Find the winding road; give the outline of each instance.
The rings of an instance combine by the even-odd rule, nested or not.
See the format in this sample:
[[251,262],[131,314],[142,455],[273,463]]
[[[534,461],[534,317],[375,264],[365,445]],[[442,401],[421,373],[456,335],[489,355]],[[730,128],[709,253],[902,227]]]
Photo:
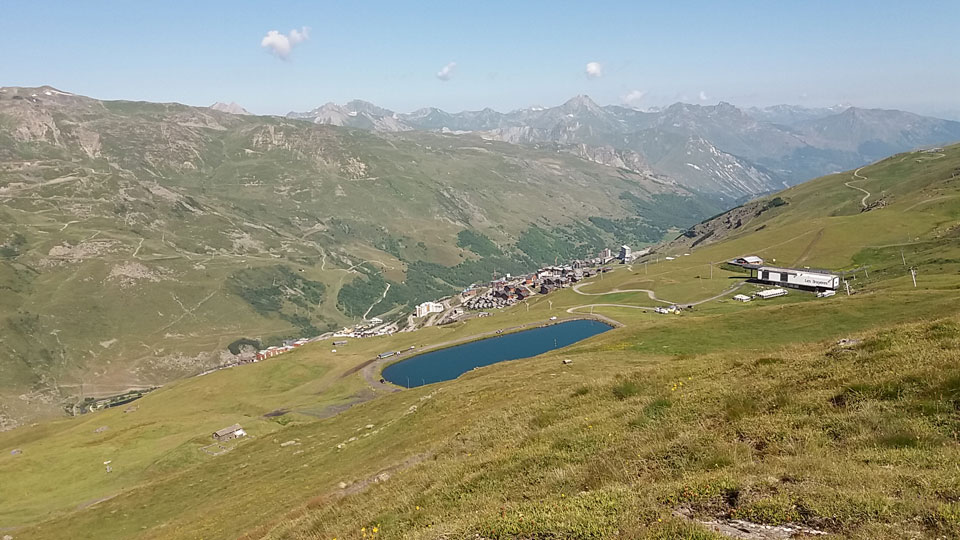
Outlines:
[[[654,307],[607,303],[594,303],[569,308],[565,311],[572,314],[583,314],[578,311],[584,308],[603,307],[615,307],[650,310],[657,309]],[[695,306],[715,300],[727,295],[737,290],[747,283],[742,281],[718,294],[708,298],[693,302],[687,303],[676,303],[677,305],[690,306]],[[598,295],[611,294],[617,292],[631,292],[638,291],[647,292],[651,299],[661,302],[672,303],[659,299],[654,296],[654,292],[644,289],[639,289],[635,290],[615,290],[608,293],[584,293],[577,291],[578,293],[586,295]]]
[[597,282],[593,281],[592,282],[582,283],[573,286],[572,289],[578,294],[588,296],[601,296],[618,293],[645,292],[650,299],[660,303],[673,304],[675,303],[655,297],[655,291],[647,289],[613,289],[607,292],[599,293],[594,293],[584,292],[580,290],[580,287],[592,284]]
[[871,193],[863,188],[851,185],[851,182],[868,180],[868,178],[859,174],[864,167],[860,167],[854,171],[853,175],[855,179],[844,183],[846,187],[857,190],[865,194],[860,203],[863,208],[867,208],[867,202],[866,202],[871,195]]

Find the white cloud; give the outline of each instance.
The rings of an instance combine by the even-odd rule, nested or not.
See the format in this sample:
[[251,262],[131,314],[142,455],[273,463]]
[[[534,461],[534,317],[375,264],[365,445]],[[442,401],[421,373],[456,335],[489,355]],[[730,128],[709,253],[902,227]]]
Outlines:
[[447,81],[452,77],[452,73],[456,66],[456,62],[450,62],[443,67],[440,71],[435,74],[437,78],[443,81]]
[[699,93],[699,100],[702,101],[708,101],[709,97],[703,89]]
[[268,31],[261,41],[261,47],[268,49],[273,54],[277,57],[284,60],[288,58],[294,46],[309,39],[310,27],[303,27],[299,30],[293,29],[287,35],[275,30]]
[[590,62],[586,64],[585,72],[588,78],[600,78],[603,74],[603,70],[602,65],[598,62]]
[[638,105],[645,95],[646,93],[640,90],[634,89],[626,94],[621,98],[624,103],[631,106],[635,106]]
[[290,41],[294,45],[307,40],[309,37],[310,27],[302,27],[300,31],[294,29],[290,31],[289,36]]

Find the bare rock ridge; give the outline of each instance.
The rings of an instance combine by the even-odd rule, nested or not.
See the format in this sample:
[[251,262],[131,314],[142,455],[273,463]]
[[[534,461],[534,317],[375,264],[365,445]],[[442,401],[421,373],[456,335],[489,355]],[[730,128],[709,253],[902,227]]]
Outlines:
[[249,115],[252,114],[241,106],[234,102],[227,104],[220,102],[216,102],[210,106],[210,108],[218,111],[223,112],[234,114],[243,115]]

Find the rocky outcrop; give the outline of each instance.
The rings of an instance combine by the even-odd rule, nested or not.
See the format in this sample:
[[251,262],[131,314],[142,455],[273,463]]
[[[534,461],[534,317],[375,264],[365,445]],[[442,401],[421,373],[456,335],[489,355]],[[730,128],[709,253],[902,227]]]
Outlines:
[[645,157],[636,151],[617,149],[609,145],[596,147],[589,146],[585,144],[578,144],[571,149],[572,152],[584,159],[608,166],[616,167],[630,170],[641,173],[652,173]]
[[751,228],[751,224],[765,213],[775,208],[789,204],[789,202],[779,197],[768,199],[757,199],[744,204],[715,217],[690,227],[674,240],[667,244],[668,248],[678,248],[682,247],[688,249],[702,245],[715,243],[734,235],[751,230],[760,230],[764,225]]

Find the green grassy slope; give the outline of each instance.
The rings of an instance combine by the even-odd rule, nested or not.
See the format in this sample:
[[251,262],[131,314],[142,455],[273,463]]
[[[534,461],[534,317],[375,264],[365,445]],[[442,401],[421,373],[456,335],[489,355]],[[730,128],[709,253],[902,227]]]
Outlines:
[[[668,253],[676,253],[699,241],[708,246],[714,237],[726,240],[724,250],[737,248],[755,251],[766,259],[777,258],[779,263],[790,265],[808,265],[812,263],[835,268],[854,263],[849,251],[880,246],[914,244],[921,239],[932,240],[951,234],[950,230],[960,216],[957,203],[957,186],[960,176],[957,171],[958,146],[946,148],[944,155],[916,152],[899,154],[857,170],[823,177],[794,187],[730,212],[744,224],[739,227],[726,223],[723,216],[694,229],[696,236],[680,239]],[[864,193],[854,188],[862,188],[870,193],[866,200],[868,206],[883,200],[884,207],[861,212]],[[768,204],[775,196],[788,204],[780,206]],[[713,237],[703,238],[709,231],[715,231]],[[734,243],[741,237],[745,239],[741,244]]]
[[[561,154],[469,137],[416,134],[382,135],[277,118],[240,116],[175,104],[101,101],[37,89],[7,89],[0,100],[0,340],[0,430],[32,417],[61,413],[64,406],[86,397],[109,395],[133,387],[156,385],[221,364],[226,345],[243,336],[273,343],[284,337],[311,335],[358,320],[391,284],[391,290],[368,315],[396,314],[411,303],[441,297],[482,276],[534,267],[545,244],[572,255],[620,240],[653,241],[675,222],[649,210],[656,203],[669,208],[693,208],[697,217],[714,208],[672,185]],[[458,235],[467,229],[487,238],[498,248],[481,255],[458,245]],[[588,219],[597,215],[612,220],[601,230]]]
[[[461,538],[476,530],[495,538],[553,533],[569,537],[665,534],[663,528],[697,528],[671,516],[671,510],[689,507],[703,518],[732,515],[764,523],[798,522],[859,538],[899,537],[897,530],[921,518],[920,532],[948,532],[957,527],[951,496],[960,486],[943,474],[957,457],[951,371],[956,362],[958,320],[953,318],[873,334],[855,351],[837,351],[827,342],[782,346],[757,342],[755,332],[729,335],[752,351],[732,344],[716,354],[688,354],[680,337],[663,352],[637,352],[638,336],[624,328],[567,351],[487,369],[450,383],[388,395],[327,420],[296,423],[277,432],[237,413],[219,416],[221,424],[239,419],[256,436],[222,457],[206,457],[197,451],[210,426],[182,414],[195,439],[159,459],[138,479],[109,477],[99,463],[111,457],[116,472],[141,467],[136,453],[98,441],[91,428],[101,422],[115,430],[113,417],[87,424],[55,439],[50,432],[35,432],[50,448],[26,435],[12,442],[24,448],[20,463],[8,457],[4,477],[12,479],[5,523],[57,506],[68,514],[18,533],[55,538],[68,529],[79,537],[148,537],[225,538],[268,533],[281,537],[359,537],[360,528],[379,524],[385,536],[434,538],[444,533]],[[139,412],[153,410],[169,420],[165,404],[176,397],[167,390],[143,399]],[[77,492],[39,489],[78,469]],[[361,484],[386,470],[392,478],[347,496],[339,482]],[[864,300],[824,323],[836,323],[863,311]],[[817,337],[863,336],[826,325]],[[22,465],[59,459],[62,470]],[[74,446],[95,447],[97,455],[84,458]],[[113,494],[117,497],[84,509],[78,507]],[[926,311],[933,317],[955,308],[942,306]],[[691,326],[689,319],[669,330],[677,333]],[[135,489],[118,489],[130,480],[139,480]],[[130,436],[151,431],[135,425]],[[561,357],[574,360],[573,366],[560,366]],[[300,444],[281,448],[290,439]],[[887,502],[898,495],[906,502]],[[711,332],[709,323],[696,330]]]
[[[112,411],[0,433],[0,475],[11,488],[0,494],[0,525],[23,537],[142,538],[358,538],[373,535],[391,538],[539,538],[560,537],[711,538],[703,522],[734,517],[764,524],[800,523],[845,538],[956,537],[960,532],[957,414],[960,392],[955,372],[960,348],[960,257],[956,224],[960,147],[950,147],[942,158],[899,156],[860,171],[865,189],[887,192],[887,206],[859,213],[861,193],[843,185],[851,174],[826,177],[779,194],[788,204],[770,209],[717,243],[667,245],[653,262],[624,267],[575,291],[568,289],[484,319],[387,338],[356,341],[334,355],[327,344],[311,345],[287,357],[172,384],[140,400],[137,412]],[[592,312],[619,320],[626,326],[541,357],[482,368],[454,381],[383,395],[324,420],[315,413],[362,397],[366,383],[352,370],[381,350],[444,342],[557,316],[564,318]],[[688,302],[709,298],[742,281],[742,276],[710,264],[748,253],[816,267],[871,267],[852,281],[855,295],[820,299],[798,291],[772,301],[741,304],[722,296],[679,315],[661,316],[642,308],[656,304],[641,287],[666,300]],[[210,430],[236,421],[250,427],[252,437],[220,457],[201,453]],[[278,408],[291,408],[286,427],[263,416]],[[920,270],[915,289],[902,261]],[[863,340],[847,349],[835,344],[839,337]],[[114,473],[102,470],[106,459],[113,459]]]

